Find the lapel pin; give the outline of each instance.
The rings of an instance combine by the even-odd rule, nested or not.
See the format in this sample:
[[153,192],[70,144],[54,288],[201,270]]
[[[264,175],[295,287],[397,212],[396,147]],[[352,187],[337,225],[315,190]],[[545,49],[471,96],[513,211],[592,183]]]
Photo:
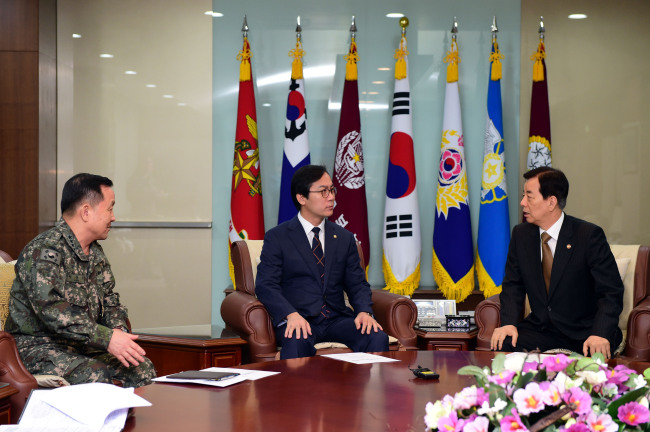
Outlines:
[[567,249],[571,249],[572,245],[571,247],[571,244],[567,244],[566,248],[567,246]]

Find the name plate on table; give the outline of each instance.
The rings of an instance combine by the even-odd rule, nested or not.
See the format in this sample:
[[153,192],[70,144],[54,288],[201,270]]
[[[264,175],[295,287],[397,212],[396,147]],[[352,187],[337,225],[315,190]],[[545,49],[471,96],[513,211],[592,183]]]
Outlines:
[[470,316],[466,315],[446,315],[446,322],[447,328],[470,328]]

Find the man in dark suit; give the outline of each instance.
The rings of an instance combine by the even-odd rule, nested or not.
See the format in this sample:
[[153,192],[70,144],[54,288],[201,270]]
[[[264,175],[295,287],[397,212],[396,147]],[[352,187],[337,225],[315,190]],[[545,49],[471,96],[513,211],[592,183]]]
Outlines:
[[[501,327],[495,329],[491,339],[491,348],[506,351],[529,351],[538,348],[542,351],[555,348],[563,348],[588,355],[600,352],[608,359],[621,342],[622,336],[618,323],[623,301],[623,284],[614,258],[602,229],[593,224],[567,215],[563,212],[570,184],[562,171],[548,167],[540,167],[523,174],[526,180],[521,204],[526,222],[518,225],[513,229],[500,298],[501,308]],[[526,294],[530,302],[531,312],[525,319],[521,320]]]
[[[363,352],[388,351],[388,338],[372,315],[371,291],[360,263],[360,259],[353,234],[326,219],[333,214],[336,190],[324,166],[307,165],[299,169],[292,178],[291,191],[294,204],[299,211],[296,217],[275,227],[266,233],[257,271],[256,294],[271,316],[282,359],[311,356],[316,352],[314,345],[323,341],[343,343],[354,351]],[[344,292],[346,293],[354,312],[345,305]]]

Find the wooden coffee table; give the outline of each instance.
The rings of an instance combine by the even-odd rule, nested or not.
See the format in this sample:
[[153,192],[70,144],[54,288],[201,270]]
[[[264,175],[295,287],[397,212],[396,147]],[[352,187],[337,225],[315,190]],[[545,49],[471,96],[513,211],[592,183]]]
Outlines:
[[[281,374],[254,381],[247,381],[225,388],[218,388],[193,385],[156,383],[136,390],[138,394],[151,402],[154,406],[135,409],[135,416],[127,421],[125,431],[177,431],[181,430],[202,431],[305,431],[309,430],[338,431],[424,431],[425,404],[474,383],[472,378],[457,375],[457,370],[466,364],[488,365],[495,354],[489,352],[461,352],[401,351],[381,354],[401,361],[397,362],[358,365],[317,356],[309,358],[274,361],[241,366],[240,368],[277,371]],[[409,368],[419,365],[433,369],[440,374],[440,379],[428,381],[415,378]]]

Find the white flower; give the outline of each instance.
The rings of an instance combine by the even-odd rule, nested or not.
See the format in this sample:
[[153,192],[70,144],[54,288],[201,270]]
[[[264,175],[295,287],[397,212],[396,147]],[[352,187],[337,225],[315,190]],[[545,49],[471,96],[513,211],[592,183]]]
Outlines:
[[607,377],[605,371],[601,370],[597,372],[585,370],[576,372],[576,375],[582,378],[587,381],[590,385],[595,386],[603,383],[607,381]]
[[437,429],[439,419],[450,414],[453,408],[452,404],[454,399],[449,400],[450,396],[448,395],[441,401],[439,400],[434,403],[428,402],[425,408],[426,413],[424,419],[425,423],[429,429]]
[[507,355],[504,364],[504,369],[513,371],[518,372],[522,370],[525,361],[526,355],[525,353],[512,353]]
[[489,421],[486,417],[477,417],[471,422],[466,423],[463,427],[463,432],[488,432]]
[[647,396],[642,396],[638,401],[638,403],[646,408],[649,408],[650,404]]
[[568,377],[564,372],[560,371],[558,373],[553,381],[557,386],[561,393],[565,393],[564,392],[571,388],[580,386],[584,379],[580,377],[580,378],[574,380]]
[[637,375],[634,380],[634,388],[635,390],[643,387],[647,385],[647,383],[645,379],[642,375]]
[[487,415],[491,417],[496,414],[500,413],[507,406],[507,402],[504,401],[499,398],[497,398],[494,403],[494,407],[490,407],[489,402],[485,401],[482,405],[483,406],[476,411],[480,415]]

